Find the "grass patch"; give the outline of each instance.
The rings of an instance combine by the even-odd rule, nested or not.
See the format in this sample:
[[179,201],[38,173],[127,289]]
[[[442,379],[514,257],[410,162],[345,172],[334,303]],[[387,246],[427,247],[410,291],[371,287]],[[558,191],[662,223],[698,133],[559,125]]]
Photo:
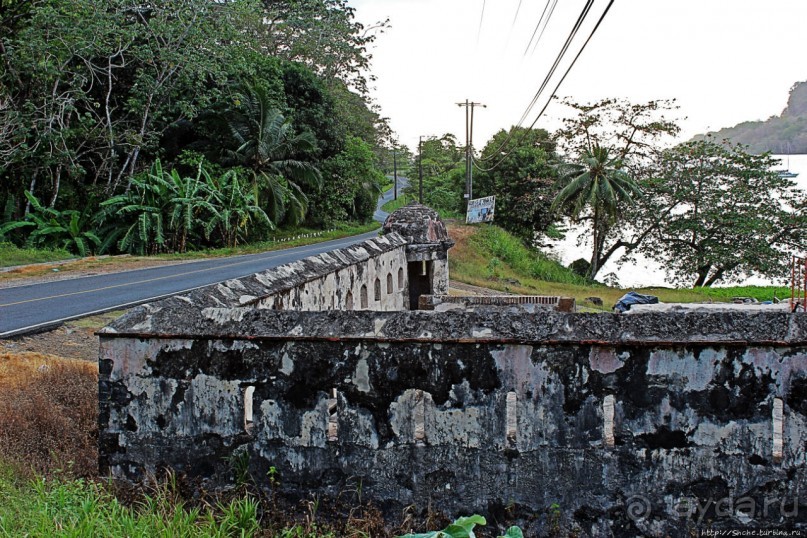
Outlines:
[[422,521],[410,521],[405,529],[387,530],[379,511],[366,504],[358,504],[345,513],[337,512],[338,520],[332,521],[321,512],[331,508],[326,500],[306,504],[307,512],[301,513],[299,508],[287,505],[249,487],[241,486],[235,490],[217,495],[206,493],[192,500],[183,498],[183,483],[170,473],[160,484],[137,489],[117,487],[113,483],[82,479],[70,479],[60,476],[50,478],[22,476],[16,467],[0,460],[0,536],[23,536],[46,537],[56,536],[117,538],[122,536],[141,537],[159,536],[166,537],[211,538],[264,536],[278,538],[392,537],[403,534]]
[[781,286],[732,286],[734,287],[702,288],[696,288],[694,291],[699,294],[712,298],[717,301],[726,301],[730,300],[734,297],[751,297],[756,299],[761,302],[766,301],[771,301],[775,299],[780,299],[790,298],[791,291],[789,287]]
[[57,250],[26,248],[20,248],[10,243],[4,242],[0,242],[0,267],[9,267],[30,264],[67,260],[77,257],[66,250]]
[[[502,229],[491,225],[473,226],[449,224],[449,232],[456,245],[449,253],[450,274],[452,279],[469,284],[510,293],[533,295],[547,295],[572,297],[586,310],[608,311],[628,289],[612,288],[596,282],[588,281],[539,252],[528,249],[519,240]],[[714,302],[729,302],[734,297],[753,297],[760,301],[771,300],[774,296],[780,299],[789,297],[789,289],[785,287],[768,287],[746,286],[713,288],[679,289],[662,287],[640,288],[635,290],[641,293],[658,296],[661,302],[671,303]],[[597,308],[585,300],[589,297],[597,297],[603,300],[603,307]]]
[[203,509],[186,507],[169,487],[160,488],[153,494],[142,498],[132,507],[126,506],[117,500],[106,484],[78,479],[44,479],[39,477],[23,481],[14,475],[11,467],[0,468],[0,536],[77,536],[108,537],[131,536],[171,536],[194,537],[254,536],[258,530],[258,502],[249,496],[233,499],[228,502]]
[[411,202],[416,200],[416,197],[413,197],[400,192],[399,193],[398,198],[391,200],[383,205],[381,209],[386,212],[390,213],[406,205]]
[[583,285],[590,284],[586,279],[574,273],[556,261],[551,259],[541,252],[527,248],[520,240],[503,229],[496,226],[482,225],[471,238],[471,243],[473,247],[492,255],[486,269],[487,276],[497,277],[498,266],[505,263],[516,272],[532,278],[549,282]]

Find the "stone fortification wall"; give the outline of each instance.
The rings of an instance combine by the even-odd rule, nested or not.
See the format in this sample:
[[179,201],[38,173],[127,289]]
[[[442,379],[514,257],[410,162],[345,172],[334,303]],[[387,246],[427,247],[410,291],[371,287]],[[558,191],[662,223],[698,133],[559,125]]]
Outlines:
[[436,509],[454,516],[480,512],[498,521],[519,520],[530,536],[539,536],[558,525],[584,536],[684,535],[700,523],[727,529],[741,524],[798,525],[807,520],[807,454],[807,314],[741,312],[601,315],[477,308],[472,312],[277,312],[222,304],[199,307],[185,300],[177,299],[133,310],[101,334],[100,383],[101,469],[119,478],[138,480],[164,466],[215,485],[230,481],[232,455],[245,454],[252,476],[265,487],[269,466],[277,467],[283,494],[334,496],[361,483],[362,499],[375,501],[394,520],[405,506]]
[[[406,254],[407,242],[397,234],[388,234],[349,247],[310,257],[249,276],[194,290],[186,294],[145,306],[146,310],[166,308],[171,305],[186,306],[197,312],[213,312],[217,309],[239,307],[261,309],[309,311],[340,310],[368,310],[389,311],[405,309],[408,299],[408,280]],[[149,320],[145,319],[141,328],[150,330]]]

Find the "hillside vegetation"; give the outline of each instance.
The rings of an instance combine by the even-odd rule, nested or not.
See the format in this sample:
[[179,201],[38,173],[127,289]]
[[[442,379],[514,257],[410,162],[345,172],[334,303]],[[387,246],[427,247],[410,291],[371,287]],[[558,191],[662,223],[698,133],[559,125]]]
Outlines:
[[[748,121],[711,133],[718,139],[728,139],[734,142],[748,145],[751,152],[756,153],[770,152],[776,154],[807,154],[807,81],[797,83],[791,88],[787,106],[779,116],[773,116],[763,121]],[[697,135],[695,140],[703,139],[704,135]]]
[[[450,274],[453,280],[515,294],[545,295],[574,297],[578,304],[592,310],[596,309],[587,298],[597,297],[603,300],[602,310],[609,310],[627,290],[609,287],[594,281],[586,280],[539,251],[530,250],[517,238],[499,227],[491,225],[475,226],[451,224],[448,231],[457,244],[449,251]],[[725,302],[736,296],[753,297],[760,301],[789,297],[789,289],[785,287],[767,287],[745,286],[740,287],[680,289],[654,287],[637,289],[640,293],[655,295],[663,302]]]

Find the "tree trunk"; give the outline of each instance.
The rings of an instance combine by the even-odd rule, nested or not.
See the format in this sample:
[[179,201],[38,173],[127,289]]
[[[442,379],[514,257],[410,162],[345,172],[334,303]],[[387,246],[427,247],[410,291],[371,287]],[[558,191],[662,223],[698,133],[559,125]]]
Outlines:
[[697,278],[694,284],[693,283],[693,288],[700,287],[704,287],[708,274],[712,266],[706,266],[698,269],[697,274]]
[[[28,190],[33,196],[37,180],[38,170],[33,173],[31,182]],[[27,216],[30,212],[30,201],[26,199],[26,203],[24,213]]]
[[594,206],[593,225],[593,249],[587,278],[594,279],[599,270],[600,241],[599,234],[600,236],[599,223],[599,209],[596,203]]
[[54,208],[57,200],[60,188],[60,179],[63,167],[60,163],[57,167],[56,173],[54,181],[54,185],[53,194],[49,204],[50,209]]

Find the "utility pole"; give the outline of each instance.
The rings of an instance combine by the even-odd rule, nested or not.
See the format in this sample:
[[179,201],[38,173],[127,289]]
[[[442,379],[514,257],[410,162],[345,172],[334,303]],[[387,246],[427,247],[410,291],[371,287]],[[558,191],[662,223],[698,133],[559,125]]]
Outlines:
[[486,108],[485,104],[469,101],[467,98],[464,103],[457,103],[457,105],[466,109],[466,192],[464,197],[467,201],[473,198],[473,127],[474,108],[478,106]]
[[394,199],[397,200],[398,196],[398,186],[397,165],[397,154],[396,152],[397,148],[395,144],[393,144],[393,150],[394,172]]
[[422,140],[423,136],[419,136],[419,141],[418,151],[419,157],[418,159],[419,163],[419,203],[422,204],[423,202],[423,184],[422,161]]

